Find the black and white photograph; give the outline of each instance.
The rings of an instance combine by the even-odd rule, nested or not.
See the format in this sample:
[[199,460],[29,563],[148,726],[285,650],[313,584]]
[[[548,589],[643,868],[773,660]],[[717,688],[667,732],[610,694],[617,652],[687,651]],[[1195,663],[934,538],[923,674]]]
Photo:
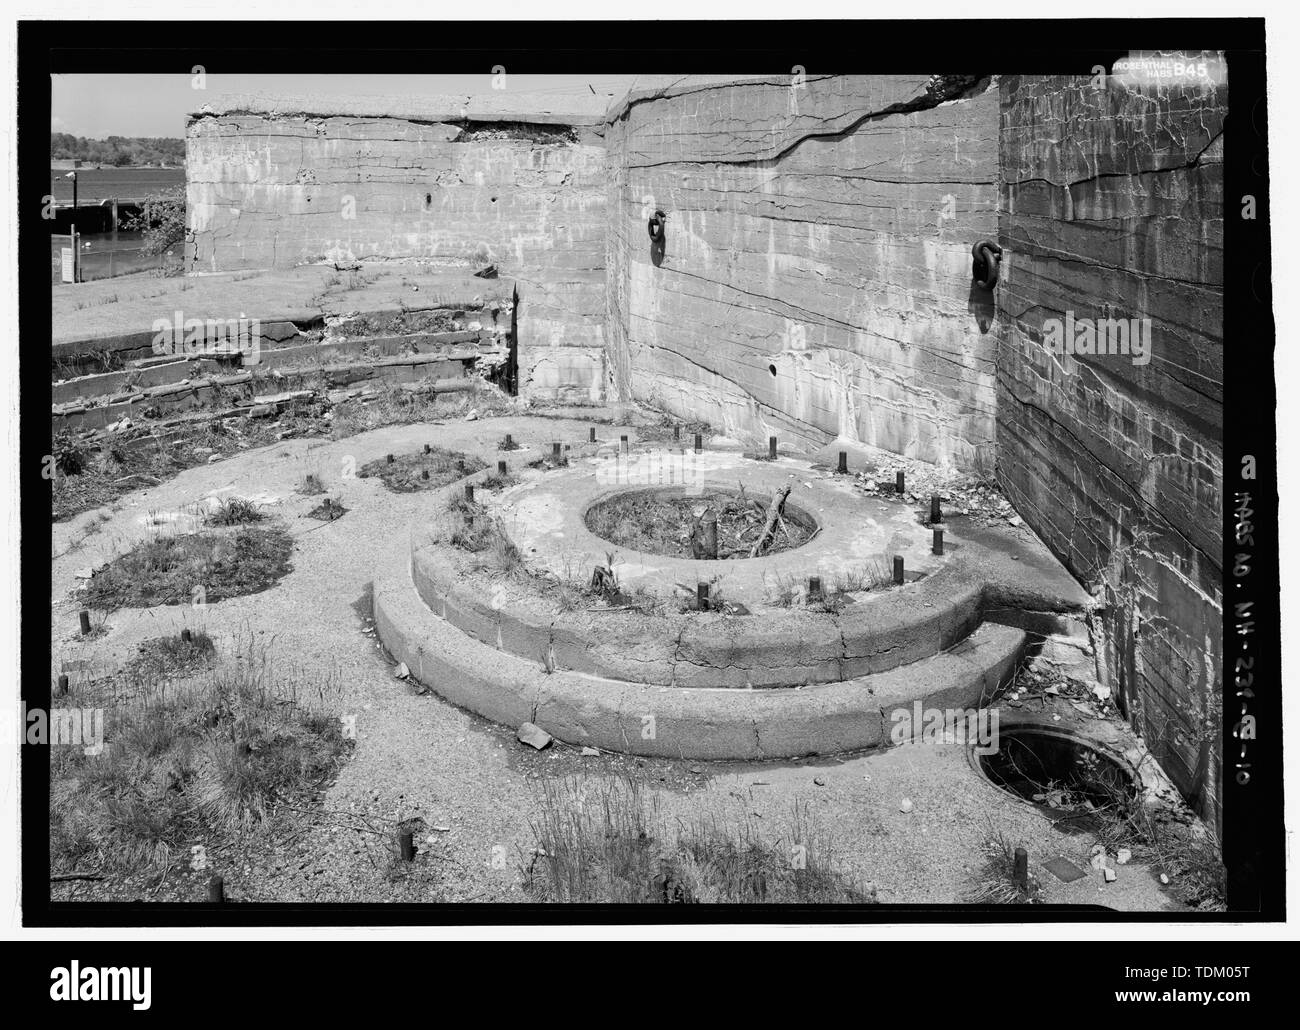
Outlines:
[[[12,409],[15,774],[21,765],[21,905],[13,928],[106,927],[400,927],[455,936],[457,926],[590,927],[597,937],[707,938],[724,923],[752,938],[782,928],[946,923],[959,940],[978,922],[1027,939],[1042,922],[1177,939],[1285,917],[1279,521],[1273,331],[1269,131],[1278,95],[1265,95],[1265,20],[1254,11],[1177,19],[867,21],[868,12],[772,12],[773,21],[542,21],[386,23],[331,6],[319,22],[25,21],[17,23]],[[1119,990],[1236,990],[1230,963],[1194,973],[1141,952],[1100,973],[1099,1004]],[[147,1005],[139,980],[113,981],[70,952],[50,974],[49,999]]]

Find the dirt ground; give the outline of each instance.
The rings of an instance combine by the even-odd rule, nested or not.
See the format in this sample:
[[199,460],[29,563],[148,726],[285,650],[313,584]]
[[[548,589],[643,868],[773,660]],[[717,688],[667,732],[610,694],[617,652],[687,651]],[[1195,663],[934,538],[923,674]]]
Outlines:
[[[592,532],[619,546],[646,553],[692,558],[692,535],[697,523],[711,512],[717,521],[717,554],[719,558],[743,559],[749,555],[765,526],[770,497],[746,497],[719,491],[709,491],[698,497],[675,497],[647,491],[626,494],[599,505],[588,512],[587,523]],[[817,526],[791,512],[784,512],[761,552],[767,556],[796,548],[810,539]]]
[[[292,439],[181,471],[175,477],[54,526],[52,635],[54,667],[76,678],[126,664],[143,642],[188,626],[208,632],[220,654],[246,637],[260,643],[274,661],[320,679],[337,677],[343,685],[342,715],[355,715],[356,752],[315,806],[304,809],[275,839],[253,838],[246,847],[210,850],[208,870],[191,870],[182,862],[165,874],[56,884],[58,900],[203,900],[211,872],[223,874],[228,897],[238,901],[429,902],[524,902],[521,868],[531,853],[543,779],[562,776],[593,784],[610,775],[632,777],[655,796],[668,819],[705,817],[754,827],[772,839],[789,840],[795,806],[805,806],[849,875],[874,885],[881,903],[958,904],[968,899],[993,834],[1027,848],[1045,902],[1150,911],[1179,908],[1150,866],[1123,865],[1112,884],[1087,867],[1091,838],[1069,832],[1046,813],[995,788],[971,767],[965,746],[955,743],[916,744],[859,755],[759,764],[668,761],[583,752],[559,742],[540,752],[518,743],[513,728],[494,726],[397,677],[369,619],[368,586],[379,572],[406,568],[410,528],[429,517],[426,494],[392,492],[377,478],[344,478],[342,469],[421,450],[424,444],[493,457],[504,432],[537,454],[556,438],[585,442],[590,421],[507,417],[380,429],[337,441]],[[79,637],[75,591],[91,571],[163,526],[183,526],[193,505],[232,494],[255,499],[294,536],[292,571],[267,591],[195,608],[120,609],[107,615],[102,635]],[[309,471],[348,511],[325,523],[308,516],[321,499],[294,492]],[[418,853],[412,864],[395,860],[398,822],[415,827]],[[1060,855],[1087,872],[1067,885],[1040,867]]]

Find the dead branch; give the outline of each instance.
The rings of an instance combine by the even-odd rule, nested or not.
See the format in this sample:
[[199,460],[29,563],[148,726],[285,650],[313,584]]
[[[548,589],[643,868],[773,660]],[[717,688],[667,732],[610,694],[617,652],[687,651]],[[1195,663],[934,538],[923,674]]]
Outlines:
[[791,488],[788,484],[776,493],[768,508],[764,528],[750,550],[750,558],[756,557],[770,546],[771,539],[775,531],[776,525],[781,516],[782,509]]

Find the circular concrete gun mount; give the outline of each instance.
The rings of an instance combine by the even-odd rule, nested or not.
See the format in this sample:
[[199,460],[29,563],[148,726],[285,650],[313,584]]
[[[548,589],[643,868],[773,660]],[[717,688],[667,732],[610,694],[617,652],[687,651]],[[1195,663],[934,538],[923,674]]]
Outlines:
[[447,700],[498,723],[516,727],[530,721],[565,743],[633,754],[707,760],[755,760],[862,750],[910,739],[914,704],[941,709],[978,707],[1016,667],[1027,636],[1018,628],[986,623],[948,651],[884,672],[832,683],[764,690],[666,687],[563,671],[547,672],[542,666],[471,638],[432,612],[411,583],[403,577],[374,582],[374,612],[379,636],[394,658],[405,663],[413,676]]
[[[791,462],[777,466],[715,454],[723,472],[710,471],[704,482],[709,487],[743,482],[751,497],[793,482],[803,506],[820,523],[817,537],[797,550],[762,558],[702,562],[617,549],[614,570],[621,588],[640,587],[670,599],[656,611],[562,607],[537,577],[503,578],[483,569],[478,556],[429,542],[433,533],[412,534],[411,572],[416,591],[429,609],[470,638],[543,667],[656,686],[704,688],[777,688],[836,683],[912,664],[955,646],[978,626],[991,603],[1002,622],[1012,621],[986,555],[987,545],[970,539],[960,528],[951,530],[944,554],[916,562],[928,572],[900,585],[850,595],[854,600],[835,613],[804,607],[774,607],[768,599],[773,584],[793,578],[795,568],[818,573],[829,590],[838,572],[870,559],[884,565],[898,551],[914,554],[931,535],[905,503],[863,498],[843,477],[831,477]],[[566,578],[570,570],[581,577],[615,548],[588,531],[582,516],[591,505],[622,491],[602,481],[602,468],[584,463],[536,476],[496,498],[480,493],[482,502],[519,547],[530,570]],[[725,597],[745,601],[749,615],[678,611],[675,589],[722,571]]]
[[[1076,620],[1089,598],[1031,535],[964,525],[947,525],[956,546],[922,579],[875,595],[836,616],[758,607],[747,617],[703,613],[656,617],[630,612],[564,613],[548,606],[540,591],[468,573],[464,554],[430,542],[426,526],[412,526],[411,575],[375,580],[375,617],[381,640],[415,677],[452,702],[507,726],[531,721],[563,741],[621,752],[702,759],[763,759],[860,750],[908,738],[914,708],[977,708],[1014,669],[1028,640],[1024,629],[1058,633]],[[525,540],[529,564],[565,538],[544,517],[544,505],[520,506],[526,498],[564,497],[555,507],[577,533],[573,519],[612,484],[583,484],[583,464],[568,469],[524,474],[526,482],[494,500],[479,492],[493,511],[532,512]],[[829,527],[844,518],[862,522],[892,507],[891,519],[929,537],[906,506],[853,496],[847,484],[796,462],[750,463],[759,476],[815,481],[802,506]],[[462,486],[458,485],[430,494],[430,520]],[[707,455],[728,473],[719,483],[733,483],[741,458]],[[660,556],[636,555],[642,577],[660,574]],[[601,557],[611,546],[593,537],[585,542]],[[760,565],[769,559],[700,564]],[[861,649],[848,651],[844,626]],[[838,495],[833,516],[821,500]],[[857,540],[851,528],[829,539]]]

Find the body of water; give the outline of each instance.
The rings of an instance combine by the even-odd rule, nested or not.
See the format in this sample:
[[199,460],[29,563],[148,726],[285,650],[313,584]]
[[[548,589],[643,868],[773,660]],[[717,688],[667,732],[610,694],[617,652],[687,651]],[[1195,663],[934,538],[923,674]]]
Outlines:
[[[97,204],[106,199],[139,200],[166,189],[185,185],[185,170],[181,168],[129,168],[77,169],[77,201],[79,206]],[[56,203],[69,204],[72,200],[73,185],[66,169],[52,169],[50,194],[55,198]]]

